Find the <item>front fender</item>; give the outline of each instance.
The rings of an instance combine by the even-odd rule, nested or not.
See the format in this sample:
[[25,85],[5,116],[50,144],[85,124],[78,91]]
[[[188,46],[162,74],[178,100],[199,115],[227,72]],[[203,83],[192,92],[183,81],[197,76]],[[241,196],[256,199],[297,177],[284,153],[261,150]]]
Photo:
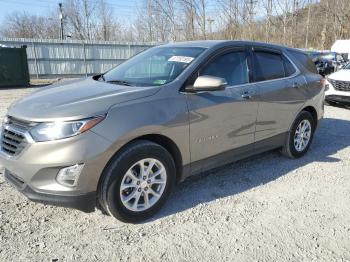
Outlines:
[[141,136],[158,134],[167,137],[175,143],[179,149],[182,156],[183,165],[190,164],[189,133],[189,126],[187,105],[184,95],[177,94],[171,97],[156,97],[146,98],[115,106],[110,109],[105,120],[91,130],[104,137],[112,143],[110,150],[111,153],[116,152],[127,143]]

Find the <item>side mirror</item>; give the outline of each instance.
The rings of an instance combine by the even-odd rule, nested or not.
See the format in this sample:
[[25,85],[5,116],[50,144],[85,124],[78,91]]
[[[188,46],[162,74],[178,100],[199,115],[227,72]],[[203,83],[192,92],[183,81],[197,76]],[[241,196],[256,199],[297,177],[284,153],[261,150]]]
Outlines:
[[212,76],[206,75],[204,76],[199,76],[196,80],[193,86],[193,91],[215,91],[224,90],[227,85],[227,81],[223,78]]

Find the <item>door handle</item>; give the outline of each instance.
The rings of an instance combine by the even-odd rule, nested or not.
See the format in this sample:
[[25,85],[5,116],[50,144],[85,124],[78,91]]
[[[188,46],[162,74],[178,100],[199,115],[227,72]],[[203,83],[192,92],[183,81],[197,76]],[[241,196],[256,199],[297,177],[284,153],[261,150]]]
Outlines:
[[294,82],[292,86],[294,87],[292,88],[299,88],[299,84],[296,82]]
[[252,97],[251,93],[248,91],[244,91],[242,95],[240,96],[244,99],[251,99]]
[[243,94],[240,96],[244,99],[250,99],[253,97],[249,94]]

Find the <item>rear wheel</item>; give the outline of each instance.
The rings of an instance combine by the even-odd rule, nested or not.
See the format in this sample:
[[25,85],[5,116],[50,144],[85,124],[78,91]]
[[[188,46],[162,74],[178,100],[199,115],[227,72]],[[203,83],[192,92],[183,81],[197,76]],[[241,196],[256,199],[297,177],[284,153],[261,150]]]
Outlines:
[[311,114],[306,111],[302,111],[297,117],[294,122],[288,135],[285,144],[282,149],[282,154],[288,157],[293,158],[298,158],[306,154],[311,144],[313,137],[315,126],[315,122]]
[[142,140],[133,142],[126,148],[112,159],[111,164],[105,169],[103,180],[101,183],[99,191],[99,201],[106,212],[120,220],[126,222],[139,222],[153,216],[162,206],[168,197],[175,183],[175,165],[172,157],[166,149],[159,145],[149,141]]

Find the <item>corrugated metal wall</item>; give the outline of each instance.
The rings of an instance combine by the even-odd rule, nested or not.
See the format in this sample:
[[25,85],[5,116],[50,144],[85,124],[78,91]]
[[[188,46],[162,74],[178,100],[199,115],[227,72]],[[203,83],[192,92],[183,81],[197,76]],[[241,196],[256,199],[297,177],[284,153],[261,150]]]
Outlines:
[[104,72],[119,64],[130,57],[142,51],[155,45],[154,43],[122,43],[116,42],[94,41],[63,40],[22,39],[18,38],[14,39],[10,38],[0,38],[0,44],[10,47],[19,47],[23,45],[27,45],[27,51],[29,71],[30,75],[38,78],[64,76],[78,76],[95,74]]

